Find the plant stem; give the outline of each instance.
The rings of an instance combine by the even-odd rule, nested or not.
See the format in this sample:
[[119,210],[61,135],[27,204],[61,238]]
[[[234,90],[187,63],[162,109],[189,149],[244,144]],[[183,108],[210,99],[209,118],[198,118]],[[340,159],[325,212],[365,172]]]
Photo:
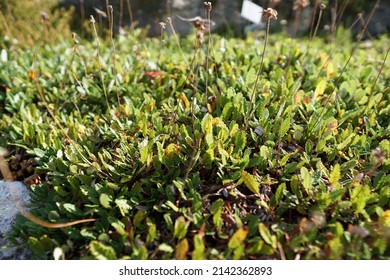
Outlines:
[[123,0],[120,0],[120,8],[119,23],[119,28],[123,27],[122,26],[123,14]]
[[313,38],[315,36],[312,36],[313,32],[314,25],[317,11],[319,5],[319,1],[317,0],[316,0],[313,13],[311,26],[309,38]]
[[109,15],[110,23],[110,27],[109,25],[110,33],[110,40],[112,45],[112,49],[113,71],[115,84],[117,100],[119,106],[120,104],[120,99],[119,94],[117,77],[116,64],[116,46],[113,37],[113,9],[111,5],[109,6],[110,16]]
[[134,31],[134,23],[132,11],[130,0],[127,0],[128,14],[129,12],[130,22],[130,30],[133,31]]
[[318,30],[322,15],[322,9],[320,9],[317,23],[313,34],[312,38],[313,40],[316,36]]
[[206,97],[206,101],[205,103],[207,108],[208,96],[208,87],[209,69],[209,56],[211,41],[211,14],[210,9],[207,9],[207,18],[210,25],[208,29],[208,42],[207,46],[206,63],[206,84],[205,91]]
[[91,15],[91,22],[93,26],[94,34],[97,41],[98,46],[97,55],[99,68],[99,72],[103,90],[104,93],[107,106],[107,110],[109,107],[109,103],[107,95],[107,93],[105,85],[103,73],[101,65],[101,61],[100,52],[101,46],[98,34],[96,29],[95,22],[95,21]]
[[270,18],[268,18],[267,21],[265,38],[264,41],[263,52],[262,54],[260,66],[258,71],[253,89],[249,106],[250,106],[250,108],[247,119],[247,122],[246,127],[247,125],[249,120],[252,115],[253,115],[255,107],[256,97],[256,92],[260,76],[262,72],[264,63],[264,58],[266,49],[268,42],[268,38],[270,23]]

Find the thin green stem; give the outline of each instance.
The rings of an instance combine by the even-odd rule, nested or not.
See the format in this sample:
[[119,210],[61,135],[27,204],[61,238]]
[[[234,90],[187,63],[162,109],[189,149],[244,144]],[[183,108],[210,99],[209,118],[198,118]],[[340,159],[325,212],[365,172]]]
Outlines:
[[253,89],[249,106],[250,106],[250,108],[247,119],[247,125],[250,118],[253,114],[256,106],[255,101],[256,103],[256,93],[258,85],[259,80],[263,69],[265,52],[267,47],[268,41],[268,37],[270,25],[270,18],[268,18],[267,23],[266,32],[264,41],[263,52],[262,54],[260,66],[258,71]]
[[[207,46],[206,63],[206,84],[205,89],[206,101],[205,103],[207,107],[208,97],[208,88],[209,70],[209,57],[211,41],[211,26],[209,26],[208,31],[208,42]],[[208,8],[207,11],[207,18],[210,25],[211,25],[211,8]]]
[[99,69],[99,73],[105,98],[107,106],[108,109],[109,107],[109,100],[108,102],[107,92],[104,80],[104,77],[101,65],[101,61],[100,52],[101,46],[98,34],[96,29],[95,22],[95,21],[92,15],[91,18],[91,22],[93,27],[95,38],[97,42],[98,46],[97,53],[98,63]]
[[115,42],[113,38],[113,9],[111,5],[109,6],[110,16],[109,15],[110,23],[110,27],[109,25],[110,33],[110,39],[112,47],[112,51],[113,69],[114,79],[116,91],[116,93],[118,105],[120,105],[120,99],[119,94],[117,77],[116,64],[116,47]]

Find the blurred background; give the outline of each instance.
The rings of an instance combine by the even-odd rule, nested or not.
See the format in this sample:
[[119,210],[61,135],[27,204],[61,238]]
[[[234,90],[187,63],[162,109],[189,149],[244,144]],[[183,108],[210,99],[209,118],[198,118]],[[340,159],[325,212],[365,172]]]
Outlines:
[[[160,34],[159,22],[166,22],[167,16],[171,18],[177,32],[183,35],[189,34],[193,30],[191,25],[180,20],[177,15],[188,18],[199,16],[205,17],[203,1],[197,0],[26,0],[0,0],[0,17],[1,35],[30,41],[34,41],[44,26],[51,35],[49,40],[55,40],[74,32],[82,36],[90,35],[91,29],[89,21],[90,15],[93,15],[101,30],[107,29],[108,24],[107,5],[112,5],[114,29],[117,33],[123,30],[130,30],[135,27],[145,28],[149,36],[156,36]],[[319,4],[326,4],[319,28],[319,35],[332,29],[335,25],[347,28],[353,25],[352,29],[355,35],[362,28],[377,0],[326,0],[322,1],[312,0],[254,0],[253,2],[265,8],[272,7],[278,11],[278,19],[272,26],[274,32],[283,31],[290,35],[303,36],[308,34],[313,23],[318,18]],[[245,32],[251,24],[240,16],[242,0],[213,0],[212,4],[211,19],[216,23],[213,27],[213,32],[229,36],[245,36]],[[390,0],[381,0],[369,25],[365,37],[375,37],[381,34],[388,34],[390,27]]]

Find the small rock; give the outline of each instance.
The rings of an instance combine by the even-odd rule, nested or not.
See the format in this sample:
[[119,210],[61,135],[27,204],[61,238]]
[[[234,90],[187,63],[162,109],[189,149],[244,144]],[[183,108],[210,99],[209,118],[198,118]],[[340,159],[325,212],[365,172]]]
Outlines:
[[11,194],[10,189],[11,188],[15,195],[19,197],[21,202],[24,204],[28,203],[30,199],[30,192],[25,185],[21,182],[8,182],[0,181],[0,260],[11,259],[27,259],[29,254],[29,250],[25,247],[21,246],[16,247],[11,245],[8,240],[6,236],[10,232],[15,221],[16,216],[19,212],[16,206],[13,198]]

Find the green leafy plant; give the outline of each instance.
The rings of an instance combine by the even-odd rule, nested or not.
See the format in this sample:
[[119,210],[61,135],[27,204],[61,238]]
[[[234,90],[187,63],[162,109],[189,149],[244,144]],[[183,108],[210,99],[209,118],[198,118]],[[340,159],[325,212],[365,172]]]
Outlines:
[[[260,57],[255,37],[226,39],[213,34],[211,54],[197,57],[200,68],[213,69],[207,79],[202,70],[194,83],[192,69],[183,58],[194,54],[193,35],[164,42],[162,51],[161,38],[146,38],[142,29],[106,42],[96,37],[92,42],[63,40],[57,44],[47,44],[33,50],[2,46],[0,70],[0,144],[9,151],[7,159],[12,179],[24,180],[31,189],[30,217],[19,216],[10,237],[12,242],[28,244],[34,259],[351,259],[389,259],[390,162],[389,157],[389,66],[387,60],[389,37],[383,36],[367,47],[344,40],[336,48],[313,36],[309,48],[298,40],[291,50],[290,40],[276,33],[268,38],[273,50]],[[204,107],[205,83],[212,98]],[[52,228],[31,218],[60,226]],[[261,65],[261,76],[255,74]],[[74,221],[84,221],[66,227]]]

